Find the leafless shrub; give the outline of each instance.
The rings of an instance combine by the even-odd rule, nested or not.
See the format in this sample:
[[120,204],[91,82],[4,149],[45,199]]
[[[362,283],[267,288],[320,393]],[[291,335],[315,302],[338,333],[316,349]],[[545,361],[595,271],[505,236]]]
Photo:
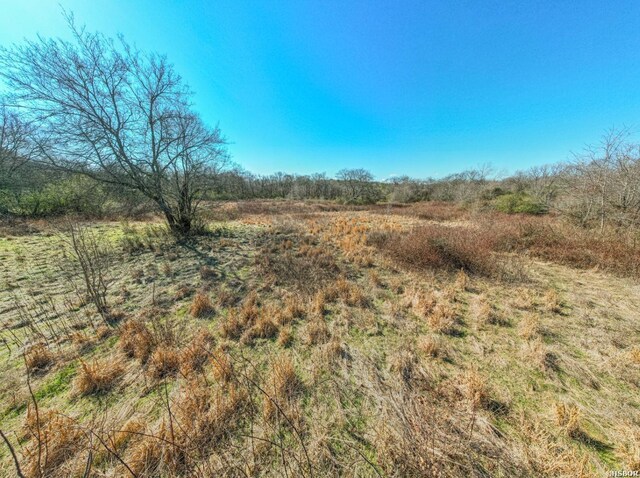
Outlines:
[[84,291],[91,301],[102,318],[109,324],[113,323],[113,319],[107,299],[109,288],[113,282],[112,267],[113,251],[107,241],[99,237],[95,231],[76,223],[71,223],[68,228],[70,249],[83,281]]

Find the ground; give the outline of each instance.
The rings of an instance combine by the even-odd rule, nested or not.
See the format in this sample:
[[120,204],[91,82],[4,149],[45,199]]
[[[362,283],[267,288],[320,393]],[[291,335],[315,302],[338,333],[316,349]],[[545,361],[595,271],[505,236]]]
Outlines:
[[[475,215],[442,212],[441,207],[354,207],[285,201],[205,205],[210,231],[206,236],[176,242],[158,221],[89,223],[85,228],[102,244],[106,244],[109,316],[103,319],[85,296],[63,224],[35,224],[25,230],[4,229],[0,241],[0,311],[3,347],[0,353],[0,429],[6,435],[26,476],[119,476],[605,476],[607,471],[640,468],[640,322],[640,287],[637,281],[592,269],[580,270],[522,253],[495,253],[502,272],[498,276],[444,269],[415,268],[398,261],[376,245],[376,234],[400,234],[433,222],[452,228],[473,227]],[[0,448],[0,476],[16,475],[10,449]]]

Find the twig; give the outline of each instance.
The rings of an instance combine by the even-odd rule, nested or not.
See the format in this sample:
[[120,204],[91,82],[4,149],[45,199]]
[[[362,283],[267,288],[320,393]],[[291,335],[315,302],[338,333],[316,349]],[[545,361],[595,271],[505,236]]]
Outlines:
[[8,439],[2,431],[1,429],[0,431],[0,436],[1,436],[8,447],[13,459],[15,468],[16,468],[16,472],[19,478],[25,478],[24,474],[22,473],[18,459],[15,453],[15,451]]

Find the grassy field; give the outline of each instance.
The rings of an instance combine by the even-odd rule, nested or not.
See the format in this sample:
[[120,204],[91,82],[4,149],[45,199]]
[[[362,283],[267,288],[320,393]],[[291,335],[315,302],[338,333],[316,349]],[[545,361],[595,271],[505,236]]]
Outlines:
[[[104,320],[85,296],[63,226],[42,223],[3,229],[0,238],[0,383],[0,428],[12,445],[23,474],[30,477],[109,476],[603,476],[611,470],[640,468],[640,288],[636,276],[638,250],[584,238],[551,218],[535,219],[467,212],[452,205],[349,207],[323,203],[284,202],[233,203],[206,206],[209,234],[177,243],[159,222],[104,222],[85,225],[87,232],[104,246],[110,320]],[[16,476],[15,465],[8,446],[0,447],[0,476]]]

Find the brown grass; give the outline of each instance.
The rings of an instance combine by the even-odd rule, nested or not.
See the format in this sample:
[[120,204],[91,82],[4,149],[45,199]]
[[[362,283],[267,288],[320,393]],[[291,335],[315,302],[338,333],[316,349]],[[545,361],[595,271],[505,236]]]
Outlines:
[[434,308],[427,320],[430,327],[435,332],[448,334],[453,332],[456,318],[456,312],[454,307],[447,303],[438,303]]
[[568,405],[564,403],[556,403],[554,407],[556,423],[561,430],[571,438],[577,438],[583,433],[580,426],[580,420],[581,414],[579,409],[574,405]]
[[148,370],[151,376],[156,379],[160,379],[168,376],[175,375],[178,371],[180,367],[180,353],[175,348],[163,345],[161,345],[154,350],[149,359],[148,364]]
[[153,336],[145,324],[141,320],[131,319],[123,324],[120,331],[120,335],[119,348],[128,356],[137,359],[145,363],[153,351],[155,344]]
[[[300,231],[291,232],[283,229],[274,229],[266,238],[266,243],[261,253],[256,260],[256,264],[260,273],[274,281],[275,285],[306,295],[311,295],[321,288],[332,282],[338,275],[340,271],[335,258],[331,251],[325,248],[304,246],[300,244],[302,239]],[[286,239],[280,236],[287,234]]]
[[264,398],[263,405],[263,415],[266,420],[273,420],[278,414],[278,407],[281,409],[288,409],[293,401],[301,390],[302,384],[296,373],[292,360],[288,355],[281,354],[272,361],[270,373],[267,379],[265,389],[268,395]]
[[431,292],[424,291],[419,289],[414,288],[407,291],[404,297],[405,305],[411,307],[414,312],[418,317],[427,318],[433,311],[437,303],[436,296]]
[[209,316],[214,312],[214,307],[212,302],[208,295],[201,291],[196,294],[193,300],[190,307],[190,313],[193,317],[200,318],[204,317]]
[[280,316],[282,324],[288,323],[296,319],[303,318],[305,314],[305,308],[302,304],[303,298],[299,296],[291,295],[287,295],[284,300],[284,306],[282,312]]
[[557,360],[555,355],[549,351],[547,346],[540,337],[534,337],[523,345],[525,359],[531,364],[543,371],[549,371],[557,368]]
[[277,342],[281,347],[288,347],[292,344],[293,340],[293,332],[291,327],[287,326],[281,329],[278,335]]
[[[55,412],[49,412],[46,417],[42,417],[38,427],[34,427],[30,430],[33,440],[24,450],[26,460],[25,473],[28,478],[40,478],[52,476],[60,476],[59,472],[62,465],[74,456],[81,447],[81,443],[84,438],[84,433],[75,420]],[[39,434],[40,438],[39,445],[36,438]]]
[[43,371],[53,364],[54,360],[54,356],[45,343],[37,343],[29,348],[25,353],[24,356],[25,363],[27,368],[30,372],[35,373]]
[[444,344],[442,338],[436,335],[425,335],[418,338],[416,346],[418,350],[423,354],[427,356],[432,358],[445,356],[446,352],[444,349]]
[[206,329],[201,329],[191,340],[187,346],[180,351],[179,357],[181,374],[187,376],[192,373],[202,371],[209,358],[210,348],[215,342],[213,335]]
[[322,316],[326,313],[327,295],[325,291],[322,290],[317,292],[314,296],[312,301],[310,305],[310,310],[312,314],[318,316]]
[[233,363],[230,356],[225,351],[219,348],[214,351],[211,359],[212,369],[212,374],[215,380],[223,383],[227,383],[231,381],[234,375]]
[[124,365],[116,358],[112,357],[101,361],[95,360],[89,362],[81,361],[79,370],[74,382],[74,387],[77,392],[82,395],[97,394],[106,392],[111,390],[124,372]]
[[536,314],[532,313],[526,313],[522,318],[519,323],[518,330],[519,334],[523,339],[527,340],[531,340],[539,336],[540,332],[540,319]]
[[222,337],[227,338],[234,339],[238,339],[241,335],[244,329],[244,325],[240,317],[239,311],[236,309],[229,309],[225,317],[221,318],[219,322],[220,326],[220,333]]
[[475,368],[470,368],[464,375],[462,381],[462,390],[465,397],[470,403],[474,409],[484,408],[488,404],[489,398],[489,392],[486,378]]
[[250,342],[256,338],[270,339],[275,337],[278,333],[278,326],[276,321],[274,320],[273,315],[269,309],[263,309],[263,312],[255,323],[251,329],[249,329],[245,335]]
[[318,316],[309,321],[304,330],[304,340],[307,345],[316,345],[326,343],[330,337],[330,333],[328,327],[324,318]]
[[468,227],[456,227],[431,224],[417,227],[406,233],[398,232],[384,233],[370,236],[370,242],[395,260],[410,268],[457,271],[462,270],[466,273],[488,276],[494,276],[499,272],[497,263],[494,257],[495,238],[491,231]]

